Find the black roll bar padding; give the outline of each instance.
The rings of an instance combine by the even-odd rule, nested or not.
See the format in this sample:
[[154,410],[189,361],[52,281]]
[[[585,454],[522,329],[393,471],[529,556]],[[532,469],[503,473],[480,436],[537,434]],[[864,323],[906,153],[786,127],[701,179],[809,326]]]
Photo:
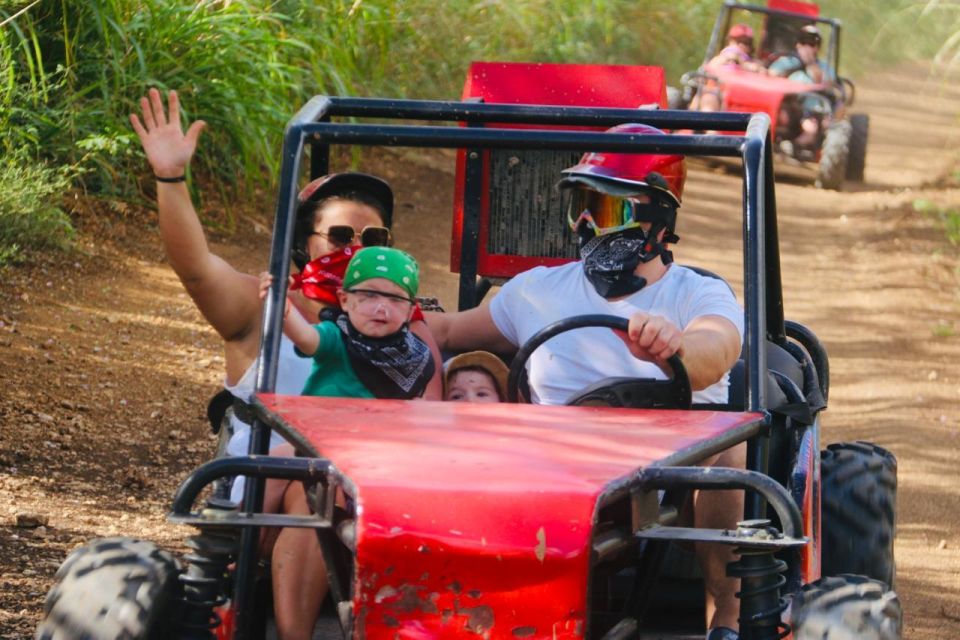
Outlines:
[[[745,309],[752,309],[754,313],[745,313],[744,328],[746,352],[750,357],[745,360],[746,393],[745,406],[748,411],[764,411],[768,405],[766,390],[767,356],[766,345],[771,327],[780,327],[774,331],[779,336],[782,332],[782,314],[778,254],[778,247],[769,243],[777,242],[775,221],[767,233],[766,218],[775,212],[770,126],[769,116],[762,112],[751,115],[742,149],[744,169],[743,196],[744,242],[744,285]],[[769,459],[769,437],[765,434],[749,440],[747,447],[747,467],[767,474]],[[759,519],[766,511],[763,493],[757,492],[745,496],[744,516],[748,519]],[[779,286],[773,297],[772,304],[768,305],[767,281]],[[767,280],[771,266],[775,269],[774,276]],[[768,253],[774,265],[767,264]],[[759,214],[750,216],[751,210]]]
[[784,535],[793,538],[803,538],[802,518],[799,509],[786,489],[773,479],[763,473],[741,469],[718,467],[662,467],[650,466],[638,472],[639,487],[646,489],[713,489],[742,489],[758,493],[772,506],[780,518]]
[[[681,111],[673,110],[644,110],[602,107],[583,107],[490,103],[474,101],[429,101],[398,99],[331,97],[327,116],[343,116],[397,120],[420,120],[480,123],[494,126],[513,123],[529,124],[590,126],[607,128],[627,122],[636,122],[655,126],[662,129],[697,129],[727,131],[744,131],[750,118],[750,113]],[[306,125],[318,120],[300,119],[297,124]]]
[[180,484],[174,496],[171,515],[176,516],[189,515],[192,506],[201,492],[215,480],[227,477],[238,476],[292,480],[315,483],[330,475],[334,467],[330,461],[319,458],[250,456],[222,457],[205,463],[199,467]]
[[815,334],[808,328],[798,322],[787,320],[785,324],[786,337],[796,341],[805,350],[813,365],[817,375],[817,379],[824,402],[828,401],[829,391],[829,360],[825,347]]
[[475,146],[480,148],[588,151],[600,151],[669,154],[706,154],[714,156],[740,157],[742,139],[736,136],[667,134],[661,135],[597,132],[593,131],[535,130],[484,128],[466,128],[439,126],[327,123],[312,123],[302,127],[304,136],[314,136],[331,144],[383,145],[425,148],[458,148]]
[[[262,313],[262,330],[256,376],[256,392],[272,392],[276,385],[277,366],[290,258],[295,222],[297,184],[305,140],[300,123],[326,119],[332,100],[324,96],[315,96],[298,111],[285,129],[281,160],[281,169],[269,269],[275,279],[267,295]],[[252,597],[257,562],[238,562],[234,594],[236,606],[236,640],[249,639],[251,609],[247,600]],[[255,476],[245,485],[243,511],[252,515],[262,509],[265,483],[263,477]],[[252,423],[248,454],[261,455],[268,453],[271,429],[256,416]],[[254,559],[258,556],[259,528],[251,525],[241,531],[240,557]]]

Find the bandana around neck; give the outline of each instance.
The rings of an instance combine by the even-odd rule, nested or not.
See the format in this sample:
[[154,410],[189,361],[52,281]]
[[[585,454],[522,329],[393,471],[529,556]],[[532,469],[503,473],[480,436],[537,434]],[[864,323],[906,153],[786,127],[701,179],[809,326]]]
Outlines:
[[301,289],[305,297],[339,308],[340,304],[335,291],[342,287],[347,265],[359,247],[347,247],[317,258],[309,262],[300,273],[293,275],[293,282],[290,287],[291,291]]
[[346,313],[341,313],[334,322],[342,333],[345,347],[352,367],[360,382],[378,398],[387,399],[411,399],[421,396],[435,371],[435,365],[429,347],[405,325],[396,333],[378,339],[363,335],[350,323]]

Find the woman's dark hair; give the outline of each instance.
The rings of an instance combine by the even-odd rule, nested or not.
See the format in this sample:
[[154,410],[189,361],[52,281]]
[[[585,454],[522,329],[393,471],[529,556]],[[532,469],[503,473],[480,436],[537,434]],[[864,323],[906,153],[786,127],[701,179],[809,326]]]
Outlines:
[[300,203],[297,209],[291,258],[297,267],[302,270],[310,260],[306,242],[314,229],[325,206],[331,201],[342,200],[359,203],[373,208],[379,216],[384,226],[389,228],[392,223],[393,193],[387,183],[373,176],[357,173],[341,173],[323,177],[310,183],[300,194]]

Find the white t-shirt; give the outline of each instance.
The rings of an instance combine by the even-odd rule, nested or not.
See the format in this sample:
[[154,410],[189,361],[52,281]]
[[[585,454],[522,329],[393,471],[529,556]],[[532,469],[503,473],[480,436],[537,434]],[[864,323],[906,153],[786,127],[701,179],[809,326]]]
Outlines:
[[[276,388],[276,393],[286,395],[300,395],[312,368],[313,360],[296,356],[293,343],[283,334],[280,344]],[[230,422],[232,433],[226,447],[226,454],[230,456],[244,456],[248,454],[251,431],[250,425],[240,420],[231,411]],[[246,402],[250,401],[254,393],[258,360],[254,361],[235,385],[228,385],[224,380],[224,387],[236,397]],[[231,499],[239,503],[243,497],[244,477],[238,477],[234,483],[231,494]],[[273,449],[277,446],[286,442],[276,431],[271,431],[269,450]]]
[[[626,318],[640,311],[664,317],[683,329],[695,318],[706,315],[715,315],[729,319],[736,327],[743,342],[743,312],[729,286],[721,280],[701,275],[690,269],[673,264],[658,281],[625,298],[610,302],[600,296],[584,274],[579,261],[558,267],[538,267],[518,275],[502,287],[489,306],[494,324],[505,338],[519,347],[546,325],[561,319],[584,314],[608,314]],[[546,342],[534,352],[527,365],[533,403],[562,404],[593,383],[608,377],[667,378],[657,365],[634,357],[610,328],[588,328],[569,331]],[[721,380],[706,389],[693,393],[694,403],[723,403],[727,401],[729,381],[726,373]]]

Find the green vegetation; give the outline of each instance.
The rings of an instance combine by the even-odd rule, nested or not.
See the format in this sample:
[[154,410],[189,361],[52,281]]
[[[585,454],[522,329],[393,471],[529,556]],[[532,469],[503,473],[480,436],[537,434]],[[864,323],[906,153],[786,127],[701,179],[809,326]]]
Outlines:
[[[664,65],[672,82],[684,71],[698,66],[720,0],[589,0],[584,3],[559,3],[548,0],[451,0],[441,3],[430,0],[195,0],[0,0],[0,164],[6,167],[0,190],[11,188],[11,166],[28,173],[37,186],[34,197],[18,192],[0,193],[0,202],[36,202],[37,237],[44,232],[65,180],[84,193],[139,200],[146,166],[127,119],[148,86],[179,89],[186,119],[204,118],[210,124],[193,168],[208,187],[221,189],[228,198],[246,196],[273,183],[283,125],[308,96],[320,94],[445,98],[458,96],[470,60],[557,61]],[[846,21],[845,63],[931,56],[938,52],[947,59],[960,48],[960,17],[955,4],[929,0],[823,0],[823,11]],[[32,247],[35,241],[0,230],[0,264],[13,246]],[[34,212],[23,208],[20,223],[3,229],[29,229]]]
[[918,199],[913,202],[914,210],[938,221],[943,227],[946,236],[950,243],[955,246],[960,245],[960,210],[946,206],[942,206],[929,200],[922,199]]
[[70,185],[70,171],[53,169],[21,153],[15,153],[0,160],[0,265],[17,262],[25,250],[35,250],[65,247],[74,235],[69,219],[57,205]]
[[954,336],[956,332],[953,323],[941,319],[933,328],[931,332],[934,338],[949,338]]
[[821,13],[841,20],[843,24],[842,65],[844,74],[854,76],[867,65],[889,64],[908,59],[930,59],[938,55],[942,57],[960,51],[957,40],[960,36],[960,5],[942,0],[820,0]]

